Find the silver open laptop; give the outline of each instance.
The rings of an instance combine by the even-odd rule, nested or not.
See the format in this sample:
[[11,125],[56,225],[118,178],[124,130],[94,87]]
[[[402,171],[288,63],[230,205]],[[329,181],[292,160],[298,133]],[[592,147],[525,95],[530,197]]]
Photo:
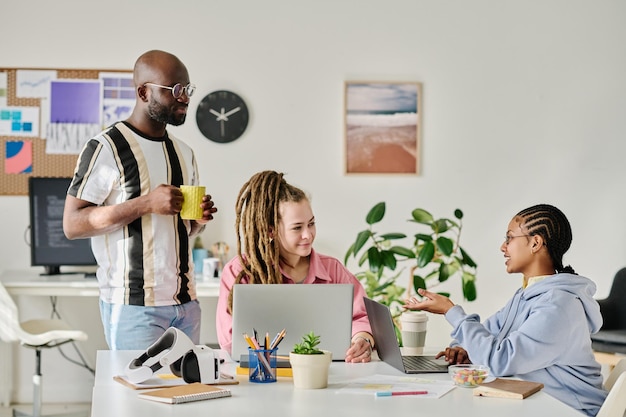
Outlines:
[[333,360],[344,360],[346,351],[350,345],[352,330],[353,284],[323,284],[313,285],[305,284],[259,285],[242,284],[234,286],[233,301],[232,358],[238,362],[242,354],[247,355],[249,346],[242,334],[252,335],[255,329],[261,340],[268,331],[270,340],[284,328],[287,332],[278,347],[278,355],[288,355],[295,343],[300,343],[303,336],[311,331],[320,336],[319,348],[331,351]]
[[442,359],[437,359],[433,356],[403,356],[397,340],[391,313],[388,307],[371,299],[364,297],[365,304],[379,358],[390,365],[405,373],[411,374],[418,373],[438,373],[447,372],[448,365],[446,361]]

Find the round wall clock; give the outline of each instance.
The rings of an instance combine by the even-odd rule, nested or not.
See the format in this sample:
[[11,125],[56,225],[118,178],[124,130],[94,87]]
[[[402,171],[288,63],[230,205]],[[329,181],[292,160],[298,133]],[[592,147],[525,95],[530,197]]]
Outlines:
[[198,106],[196,114],[196,121],[199,129],[204,136],[212,141],[220,143],[226,143],[231,142],[237,139],[243,134],[247,127],[249,118],[248,107],[242,98],[238,95],[230,91],[223,90],[219,90],[210,93],[202,99]]

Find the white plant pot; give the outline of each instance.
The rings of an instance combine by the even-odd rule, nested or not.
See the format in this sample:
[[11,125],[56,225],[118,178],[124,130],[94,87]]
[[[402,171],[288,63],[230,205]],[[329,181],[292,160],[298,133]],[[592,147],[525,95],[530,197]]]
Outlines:
[[326,388],[328,384],[328,377],[329,369],[332,358],[332,352],[323,350],[323,354],[296,354],[290,351],[290,361],[292,369],[294,387],[304,389],[317,389]]

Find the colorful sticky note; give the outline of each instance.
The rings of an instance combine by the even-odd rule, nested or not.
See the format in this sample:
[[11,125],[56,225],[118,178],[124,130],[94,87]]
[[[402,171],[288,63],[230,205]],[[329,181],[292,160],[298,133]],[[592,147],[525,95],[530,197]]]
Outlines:
[[5,156],[5,173],[9,174],[28,173],[32,173],[32,141],[6,141]]

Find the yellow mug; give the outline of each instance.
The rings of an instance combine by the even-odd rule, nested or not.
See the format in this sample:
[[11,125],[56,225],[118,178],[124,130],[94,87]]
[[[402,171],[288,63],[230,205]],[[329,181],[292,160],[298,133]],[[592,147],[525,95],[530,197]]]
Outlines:
[[184,199],[180,215],[181,219],[189,219],[194,220],[203,218],[203,210],[201,206],[202,200],[205,193],[205,187],[203,186],[181,185],[180,188]]

